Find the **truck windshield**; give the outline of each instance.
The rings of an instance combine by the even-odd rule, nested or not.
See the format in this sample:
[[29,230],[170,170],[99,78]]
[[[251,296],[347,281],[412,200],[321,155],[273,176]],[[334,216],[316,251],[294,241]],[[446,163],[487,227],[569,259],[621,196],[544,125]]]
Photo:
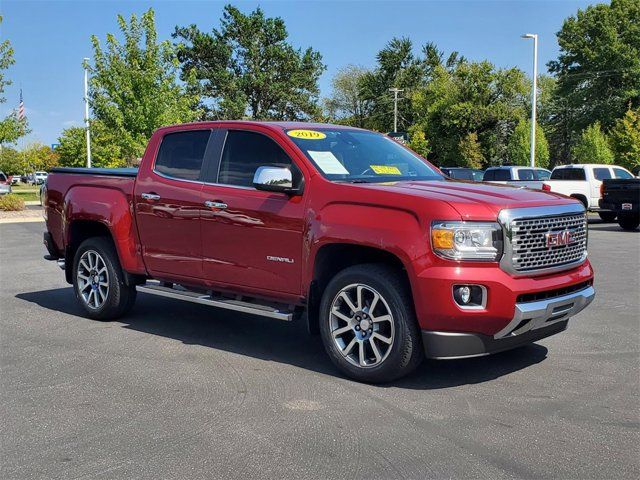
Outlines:
[[422,159],[386,136],[373,132],[342,129],[323,129],[303,130],[287,130],[287,134],[292,140],[325,177],[331,180],[357,183],[382,182],[405,180],[441,180],[445,178]]

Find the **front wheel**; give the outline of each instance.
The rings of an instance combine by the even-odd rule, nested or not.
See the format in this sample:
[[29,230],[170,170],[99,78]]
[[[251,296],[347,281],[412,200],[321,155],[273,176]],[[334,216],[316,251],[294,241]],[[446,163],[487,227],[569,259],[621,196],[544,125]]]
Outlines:
[[613,222],[616,218],[617,215],[616,212],[598,212],[599,217],[600,217],[603,222]]
[[101,320],[110,320],[120,317],[132,307],[136,298],[136,288],[125,284],[123,274],[116,251],[110,239],[103,237],[95,237],[85,240],[79,247],[74,258],[73,275],[73,282],[76,298],[88,317]]
[[333,363],[348,376],[360,381],[376,383],[391,381],[406,375],[416,368],[423,359],[423,351],[410,292],[406,279],[396,270],[385,265],[365,264],[347,268],[336,275],[325,289],[320,306],[320,329],[324,347]]
[[631,215],[627,214],[621,214],[618,218],[618,222],[620,227],[625,230],[632,231],[636,229],[640,224],[640,214]]

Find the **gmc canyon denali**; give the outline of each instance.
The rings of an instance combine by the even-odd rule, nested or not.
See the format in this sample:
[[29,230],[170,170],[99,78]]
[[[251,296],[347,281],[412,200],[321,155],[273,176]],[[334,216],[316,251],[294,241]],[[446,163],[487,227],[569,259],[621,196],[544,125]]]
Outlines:
[[587,221],[584,207],[579,201],[540,191],[448,179],[425,160],[384,135],[350,127],[302,123],[220,122],[171,126],[159,129],[151,138],[138,171],[131,169],[53,169],[44,192],[47,258],[57,260],[87,317],[106,320],[123,316],[133,305],[138,291],[284,320],[302,319],[312,332],[319,332],[330,360],[345,374],[360,381],[385,382],[406,375],[425,358],[450,359],[480,356],[517,347],[565,330],[569,318],[584,309],[594,298],[593,272],[587,257]]

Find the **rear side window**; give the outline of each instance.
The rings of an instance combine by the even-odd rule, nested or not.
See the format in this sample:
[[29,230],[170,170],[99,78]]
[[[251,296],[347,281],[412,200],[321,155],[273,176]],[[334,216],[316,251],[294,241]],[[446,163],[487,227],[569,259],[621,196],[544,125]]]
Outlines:
[[593,169],[595,179],[600,180],[608,179],[612,178],[610,170],[607,168],[594,168],[594,171]]
[[[226,138],[217,183],[247,187],[253,187],[253,180],[256,170],[261,166],[268,166],[292,168],[292,162],[290,158],[278,144],[266,136],[259,133],[246,131],[229,131]],[[292,170],[292,176],[296,177],[296,172]]]
[[0,181],[5,182],[7,181],[7,178],[3,172],[0,172]]
[[207,145],[211,132],[209,129],[202,131],[186,131],[168,134],[163,139],[156,160],[154,168],[156,172],[172,178],[196,181],[200,179],[200,174]]
[[627,171],[620,168],[613,168],[615,178],[622,179],[626,179],[633,178],[633,176],[628,172]]
[[546,170],[541,169],[537,169],[535,172],[537,176],[537,180],[546,180],[550,178],[550,172]]

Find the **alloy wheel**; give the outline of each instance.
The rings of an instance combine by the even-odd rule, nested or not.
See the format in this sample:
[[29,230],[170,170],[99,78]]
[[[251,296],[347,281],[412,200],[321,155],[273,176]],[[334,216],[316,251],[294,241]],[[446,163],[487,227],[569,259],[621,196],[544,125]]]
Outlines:
[[107,267],[105,261],[101,255],[94,250],[89,250],[84,252],[79,261],[77,271],[77,287],[81,297],[87,306],[92,309],[98,309],[103,305],[107,298],[109,293],[109,276]]

